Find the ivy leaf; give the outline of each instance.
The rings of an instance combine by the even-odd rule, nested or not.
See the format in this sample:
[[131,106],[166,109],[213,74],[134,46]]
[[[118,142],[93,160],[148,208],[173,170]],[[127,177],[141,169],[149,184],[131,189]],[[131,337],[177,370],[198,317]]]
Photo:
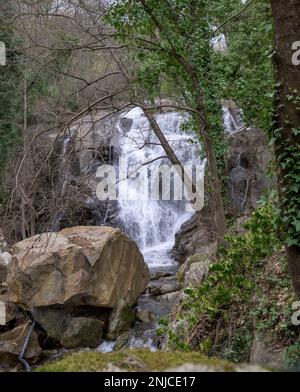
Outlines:
[[290,247],[294,245],[298,245],[298,241],[294,239],[290,238],[288,238],[287,241],[287,246]]
[[300,230],[300,220],[295,220],[293,223],[293,224],[295,227],[297,232],[299,232]]

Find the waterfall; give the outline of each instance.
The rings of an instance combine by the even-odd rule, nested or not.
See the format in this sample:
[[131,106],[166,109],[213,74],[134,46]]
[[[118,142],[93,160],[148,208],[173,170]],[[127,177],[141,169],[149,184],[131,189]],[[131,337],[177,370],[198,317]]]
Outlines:
[[[175,242],[175,235],[179,230],[182,224],[188,220],[194,213],[186,210],[186,201],[148,200],[148,186],[140,187],[139,177],[135,172],[146,162],[154,162],[156,158],[165,156],[164,150],[150,127],[147,119],[139,108],[134,108],[130,112],[123,114],[122,118],[131,119],[133,124],[129,130],[122,127],[121,118],[118,123],[119,139],[119,153],[121,158],[128,160],[128,173],[135,173],[123,180],[122,188],[130,195],[126,201],[120,193],[118,200],[120,226],[131,238],[135,240],[141,250],[148,265],[153,266],[166,265],[175,263],[169,254]],[[166,137],[182,164],[201,164],[200,155],[200,149],[193,134],[181,131],[181,127],[187,118],[182,114],[171,112],[157,115],[156,119]],[[153,165],[166,164],[170,165],[168,159],[162,158],[156,161]],[[146,176],[149,166],[145,164]],[[141,197],[136,197],[138,192]]]
[[241,109],[229,109],[229,108],[225,106],[224,105],[222,109],[223,111],[223,122],[225,130],[230,134],[234,134],[240,130],[244,127],[243,118],[242,120],[243,112]]
[[[216,51],[223,53],[227,53],[228,49],[228,46],[226,36],[223,34],[221,34],[217,36],[212,38],[211,40],[211,44]],[[212,30],[214,30],[217,28],[213,27]]]

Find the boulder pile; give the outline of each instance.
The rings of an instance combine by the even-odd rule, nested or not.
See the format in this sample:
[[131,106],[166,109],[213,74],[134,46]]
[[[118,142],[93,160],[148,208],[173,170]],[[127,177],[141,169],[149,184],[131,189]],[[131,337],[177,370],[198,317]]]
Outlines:
[[[132,309],[138,298],[146,289],[150,278],[148,268],[136,244],[118,229],[107,227],[85,227],[81,226],[62,230],[58,233],[46,233],[32,237],[14,245],[12,249],[12,260],[8,266],[7,282],[8,290],[8,303],[21,309],[23,313],[37,322],[39,328],[50,338],[58,344],[65,348],[86,347],[98,347],[104,335],[114,338],[128,329],[134,321],[134,313]],[[7,340],[0,330],[0,352],[4,350]]]

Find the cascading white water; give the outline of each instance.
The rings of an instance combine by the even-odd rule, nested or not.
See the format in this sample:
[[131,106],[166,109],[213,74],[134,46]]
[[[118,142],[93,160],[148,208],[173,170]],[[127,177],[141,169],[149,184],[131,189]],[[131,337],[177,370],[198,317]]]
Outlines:
[[234,134],[240,130],[244,127],[243,116],[243,111],[240,109],[235,109],[233,114],[228,107],[224,107],[222,108],[223,112],[223,122],[225,130],[230,134]]
[[[165,265],[174,263],[169,254],[175,242],[175,235],[183,223],[189,219],[193,213],[186,210],[186,201],[176,201],[148,200],[148,187],[140,187],[140,182],[137,175],[133,174],[122,183],[129,196],[129,200],[125,200],[119,194],[119,217],[122,226],[129,236],[135,240],[143,253],[146,261],[151,266]],[[132,119],[133,123],[129,131],[122,128],[120,121],[119,124],[120,140],[119,145],[120,157],[128,161],[128,172],[133,173],[147,162],[153,162],[156,158],[165,156],[164,151],[154,133],[150,128],[148,121],[140,108],[135,108],[122,116],[123,118]],[[200,149],[192,135],[182,131],[181,127],[186,119],[182,114],[172,112],[157,115],[156,119],[166,137],[182,164],[200,164]],[[163,162],[169,164],[168,160],[162,158],[155,163],[156,165]]]

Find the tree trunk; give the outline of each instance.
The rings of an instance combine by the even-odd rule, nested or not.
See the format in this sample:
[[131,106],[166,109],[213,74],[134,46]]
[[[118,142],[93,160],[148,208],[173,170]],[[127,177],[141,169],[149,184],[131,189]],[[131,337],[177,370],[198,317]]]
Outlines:
[[[227,227],[221,189],[221,182],[217,168],[216,155],[215,157],[213,142],[209,134],[205,132],[206,127],[202,123],[207,121],[203,116],[203,97],[200,96],[197,109],[200,127],[199,132],[203,137],[205,150],[207,155],[209,173],[210,191],[212,202],[216,233],[218,245],[224,245],[226,244],[224,236],[227,232]],[[194,85],[195,91],[201,91],[201,84],[199,82],[197,73],[195,69],[187,60],[187,59],[177,52],[175,47],[171,44],[172,48],[172,54],[174,57],[186,71]],[[176,156],[166,141],[161,140],[162,146],[172,163],[182,167]],[[119,57],[113,52],[113,51],[109,51],[129,84],[132,82],[130,77]],[[160,32],[164,32],[164,28],[153,14],[151,10],[144,0],[140,0],[145,10],[149,15],[157,27]],[[164,136],[160,130],[158,125],[153,116],[151,116],[150,112],[144,112],[152,126],[152,127],[159,139],[160,133]]]
[[224,238],[227,232],[227,227],[225,215],[224,205],[222,197],[222,193],[221,182],[218,171],[216,158],[214,152],[213,143],[209,135],[204,131],[202,136],[204,141],[209,171],[210,195],[212,202],[214,213],[216,232],[217,241],[219,246],[222,246],[226,244],[225,238]]
[[[290,97],[292,95],[300,96],[300,65],[298,65],[292,60],[294,52],[295,42],[300,41],[300,0],[270,0],[273,15],[276,37],[276,53],[274,57],[274,61],[278,80],[280,84],[277,95],[277,104],[276,129],[282,129],[280,142],[275,143],[275,152],[277,160],[280,164],[282,153],[285,151],[284,142],[289,146],[296,146],[300,154],[300,134],[294,133],[293,129],[300,128],[300,113],[296,105],[291,102]],[[290,272],[296,294],[300,298],[300,248],[298,245],[286,246],[287,258]],[[279,194],[281,203],[282,215],[285,215],[289,206],[286,192],[291,186],[291,180],[285,175],[289,174],[285,168],[280,165],[278,167],[278,180]],[[289,222],[285,227],[286,233],[290,229]],[[296,171],[297,164],[294,169]]]
[[[198,116],[197,118],[199,126],[199,135],[203,140],[207,158],[208,166],[210,191],[209,191],[214,213],[214,216],[217,242],[219,246],[226,246],[225,236],[228,230],[226,221],[224,205],[222,195],[222,185],[218,170],[213,141],[209,133],[207,122],[207,117],[204,111],[203,97],[200,94],[197,99],[198,103],[197,108]],[[194,78],[194,88],[198,90],[198,83],[196,78]]]
[[172,164],[177,170],[187,191],[189,198],[189,200],[197,211],[197,207],[195,207],[194,203],[204,200],[204,195],[201,194],[202,189],[197,189],[197,184],[193,183],[192,179],[186,172],[184,167],[180,161],[172,148],[169,143],[151,111],[143,108],[144,113],[149,122],[150,125],[166,154]]

